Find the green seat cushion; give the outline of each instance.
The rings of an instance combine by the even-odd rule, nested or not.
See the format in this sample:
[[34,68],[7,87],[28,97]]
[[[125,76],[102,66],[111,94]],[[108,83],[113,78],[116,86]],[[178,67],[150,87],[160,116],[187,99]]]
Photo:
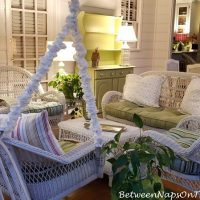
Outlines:
[[[196,132],[178,128],[173,128],[166,132],[167,136],[171,138],[184,148],[189,148],[200,136],[200,132]],[[178,157],[173,161],[173,162],[170,167],[174,170],[185,174],[194,175],[199,175],[200,173],[200,164],[184,158]]]
[[70,151],[79,145],[81,143],[78,142],[66,140],[67,141],[59,141],[60,146],[64,153],[66,153]]
[[61,104],[57,102],[52,102],[41,101],[37,102],[30,102],[28,106],[24,109],[23,113],[38,113],[44,111],[42,110],[47,110],[48,114],[48,116],[53,116],[62,114],[64,109],[62,104]]
[[112,103],[106,105],[105,110],[106,114],[115,117],[123,119],[130,121],[132,121],[134,113],[139,114],[142,119],[145,125],[147,125],[155,128],[159,128],[167,130],[176,126],[179,121],[187,115],[181,113],[174,110],[165,109],[160,107],[159,108],[149,107],[142,107],[129,101],[127,101],[123,100],[123,101]]

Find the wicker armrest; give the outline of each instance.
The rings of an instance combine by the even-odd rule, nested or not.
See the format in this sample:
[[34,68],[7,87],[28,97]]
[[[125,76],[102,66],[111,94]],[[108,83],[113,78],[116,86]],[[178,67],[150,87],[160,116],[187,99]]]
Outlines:
[[106,105],[112,102],[118,102],[121,98],[122,100],[122,93],[117,91],[107,91],[109,92],[105,93],[102,99],[101,105],[102,107],[103,116],[105,116],[105,110],[104,112],[105,105]]
[[148,131],[144,131],[143,134],[145,136],[150,136],[154,141],[155,142],[160,144],[164,146],[166,146],[172,149],[176,155],[178,155],[184,158],[186,158],[195,162],[200,163],[200,138],[199,138],[194,142],[193,143],[190,147],[186,148],[183,147],[171,138],[166,135],[167,134],[160,133],[156,131],[150,130],[146,130]]
[[200,116],[196,115],[192,115],[187,117],[186,117],[181,120],[177,125],[176,128],[180,128],[192,131],[196,131],[200,130]]
[[[91,152],[95,151],[95,145],[93,141],[93,140],[88,141],[82,144],[70,151],[64,154],[59,156],[49,152],[43,150],[39,148],[23,142],[15,139],[5,137],[4,139],[3,137],[3,142],[7,145],[17,148],[23,152],[26,152],[27,156],[30,154],[30,155],[34,154],[36,157],[44,159],[48,159],[52,161],[56,161],[56,162],[64,164],[68,164],[75,161],[88,154]],[[26,159],[25,157],[22,159]]]

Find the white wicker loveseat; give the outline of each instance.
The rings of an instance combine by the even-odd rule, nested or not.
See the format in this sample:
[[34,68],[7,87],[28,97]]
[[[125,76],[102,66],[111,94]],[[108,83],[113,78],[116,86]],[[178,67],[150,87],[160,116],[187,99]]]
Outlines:
[[[147,112],[140,111],[143,107],[139,108],[140,112],[139,114],[143,120],[145,127],[148,131],[143,132],[151,137],[156,141],[173,149],[177,156],[178,156],[170,168],[165,170],[163,174],[163,179],[165,179],[180,185],[192,191],[200,191],[200,120],[200,116],[195,116],[187,114],[179,113],[179,109],[186,90],[193,77],[193,76],[200,77],[199,74],[192,73],[161,71],[152,71],[141,74],[141,76],[156,75],[164,75],[166,78],[162,85],[159,102],[160,108],[155,111],[148,107],[147,110],[151,113],[148,115],[142,115]],[[133,125],[132,118],[135,110],[131,107],[131,103],[122,99],[124,94],[114,91],[109,91],[104,96],[102,101],[103,117],[115,121]],[[170,119],[174,117],[178,116],[175,120]],[[163,116],[158,112],[164,112]],[[165,119],[168,123],[162,123]],[[169,112],[170,114],[166,117]]]
[[[15,103],[16,103],[17,97],[19,97],[22,93],[25,88],[31,80],[32,74],[23,68],[10,66],[0,66],[0,114],[6,114],[8,113],[11,106]],[[54,91],[44,92],[43,88],[42,87],[39,83],[38,92],[34,94],[32,100],[29,105],[25,108],[23,112],[25,113],[36,112],[40,112],[44,109],[48,111],[49,117],[50,122],[52,126],[55,126],[63,117],[65,102],[65,98],[63,94],[59,92]]]

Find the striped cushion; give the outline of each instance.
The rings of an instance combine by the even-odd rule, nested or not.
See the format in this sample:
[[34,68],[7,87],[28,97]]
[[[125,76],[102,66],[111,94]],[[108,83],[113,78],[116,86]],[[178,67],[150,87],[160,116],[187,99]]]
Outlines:
[[[200,133],[179,128],[171,128],[168,133],[166,134],[184,148],[189,148],[193,143],[195,141],[200,137]],[[184,158],[178,157],[174,160],[174,161],[171,166],[171,169],[185,174],[194,175],[199,175],[200,173],[200,164],[194,162]]]
[[60,147],[59,144],[54,135],[49,124],[47,111],[42,111],[41,113],[31,114],[23,114],[21,118],[19,119],[15,128],[11,134],[12,137],[19,140],[47,151],[57,155],[61,155],[64,153],[63,152]]
[[68,141],[59,141],[59,144],[63,151],[66,153],[72,150],[78,146],[79,145],[81,144],[78,142],[70,141],[66,140]]
[[174,128],[170,129],[168,133],[166,134],[175,141],[184,148],[187,148],[191,146],[193,142],[197,140],[200,136],[200,133],[199,132],[191,131],[179,128]]
[[64,109],[62,104],[61,104],[57,102],[38,101],[33,101],[29,103],[27,107],[23,110],[23,113],[38,113],[44,111],[42,110],[47,110],[49,116],[53,116],[62,114]]

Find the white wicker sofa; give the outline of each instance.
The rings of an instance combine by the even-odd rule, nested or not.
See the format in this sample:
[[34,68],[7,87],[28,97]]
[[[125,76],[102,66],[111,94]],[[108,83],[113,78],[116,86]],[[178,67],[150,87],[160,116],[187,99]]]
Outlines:
[[[0,66],[0,114],[7,114],[9,111],[11,106],[15,103],[16,103],[17,97],[19,97],[22,93],[25,88],[31,80],[31,78],[32,74],[23,68],[10,66]],[[36,112],[40,112],[43,110],[47,110],[49,115],[49,120],[52,126],[55,126],[63,117],[65,102],[65,98],[63,94],[62,93],[53,91],[45,92],[44,91],[41,85],[39,85],[38,90],[34,95],[33,94],[32,100],[29,105],[25,108],[23,112],[25,113]]]
[[143,133],[149,135],[156,141],[172,148],[178,157],[171,166],[170,169],[166,169],[163,174],[163,178],[173,182],[193,191],[200,190],[200,120],[200,116],[196,116],[180,113],[179,109],[186,90],[193,77],[193,76],[200,77],[200,74],[179,72],[159,71],[151,71],[141,74],[141,76],[156,75],[164,75],[166,78],[162,85],[159,103],[160,107],[158,108],[143,107],[139,106],[139,108],[133,103],[123,99],[123,94],[115,91],[110,91],[105,94],[102,100],[103,117],[115,121],[133,125],[132,118],[134,113],[139,114],[143,120],[145,127],[148,130]]

